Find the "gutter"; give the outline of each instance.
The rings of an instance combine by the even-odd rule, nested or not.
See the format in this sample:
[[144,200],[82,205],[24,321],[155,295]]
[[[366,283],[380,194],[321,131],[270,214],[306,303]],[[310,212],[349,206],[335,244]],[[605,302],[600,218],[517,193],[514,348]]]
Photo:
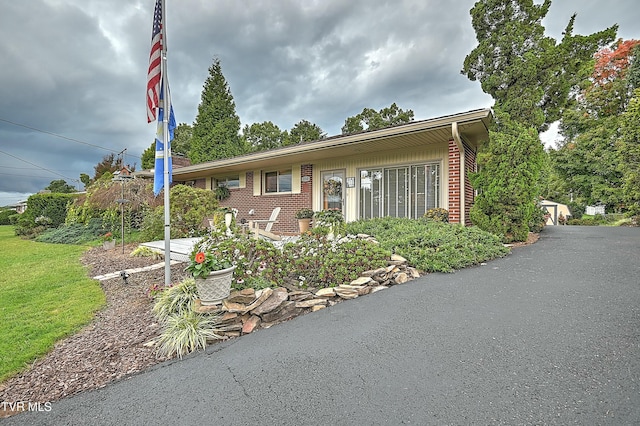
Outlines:
[[459,202],[460,210],[459,215],[460,219],[460,223],[464,226],[466,222],[465,213],[465,198],[466,194],[465,175],[465,152],[463,143],[460,136],[458,127],[458,123],[454,121],[451,124],[452,132],[452,136],[459,150],[460,154],[460,169],[459,176],[460,182],[459,191],[460,189]]

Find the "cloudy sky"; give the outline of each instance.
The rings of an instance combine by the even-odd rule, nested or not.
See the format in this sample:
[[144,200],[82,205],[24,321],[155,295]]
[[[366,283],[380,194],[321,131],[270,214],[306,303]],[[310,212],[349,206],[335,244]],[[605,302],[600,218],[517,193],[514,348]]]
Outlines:
[[[492,106],[492,99],[459,72],[465,56],[477,45],[469,14],[475,0],[167,0],[168,74],[177,122],[194,122],[202,88],[214,56],[219,58],[243,125],[270,120],[287,131],[302,118],[317,124],[330,135],[339,134],[345,119],[367,107],[379,109],[396,102],[402,109],[412,109],[417,120]],[[18,202],[60,178],[77,187],[81,172],[93,176],[95,166],[108,153],[117,154],[126,149],[125,163],[140,165],[141,152],[152,144],[156,125],[146,123],[145,93],[154,0],[0,0],[0,206]],[[548,34],[558,39],[573,12],[578,14],[574,33],[587,35],[618,23],[621,39],[640,39],[640,11],[635,0],[554,0],[544,23]]]

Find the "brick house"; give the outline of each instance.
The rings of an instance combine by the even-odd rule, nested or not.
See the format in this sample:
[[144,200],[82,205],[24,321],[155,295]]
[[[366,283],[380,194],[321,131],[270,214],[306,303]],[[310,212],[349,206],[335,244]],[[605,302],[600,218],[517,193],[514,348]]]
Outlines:
[[480,109],[442,117],[419,121],[384,129],[330,138],[173,169],[173,181],[213,190],[220,185],[227,185],[231,194],[221,205],[238,209],[237,220],[266,219],[275,207],[281,207],[278,223],[273,226],[272,232],[294,235],[298,230],[295,211],[306,207],[314,210],[337,209],[342,211],[347,221],[386,216],[418,218],[432,207],[442,207],[449,211],[450,222],[469,224],[469,210],[474,200],[474,193],[466,173],[476,169],[476,155],[478,144],[488,138],[488,128],[492,118],[490,109]]

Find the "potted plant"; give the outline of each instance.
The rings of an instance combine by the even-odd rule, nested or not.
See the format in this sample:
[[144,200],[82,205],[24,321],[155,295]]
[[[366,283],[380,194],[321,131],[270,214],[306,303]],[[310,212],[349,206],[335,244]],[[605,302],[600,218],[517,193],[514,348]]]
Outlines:
[[220,185],[214,190],[215,197],[218,201],[222,201],[230,197],[231,193],[229,189],[226,185]]
[[107,233],[101,236],[102,245],[104,250],[110,250],[115,248],[115,244],[116,242],[111,232],[107,232]]
[[193,276],[195,280],[197,292],[200,298],[202,305],[213,305],[221,303],[223,299],[229,296],[234,271],[235,267],[230,259],[222,253],[215,251],[211,251],[201,250],[197,248],[190,254],[190,262],[185,270]]
[[295,215],[298,220],[299,228],[301,234],[306,233],[309,228],[310,222],[314,215],[314,210],[307,208],[303,208],[298,210]]

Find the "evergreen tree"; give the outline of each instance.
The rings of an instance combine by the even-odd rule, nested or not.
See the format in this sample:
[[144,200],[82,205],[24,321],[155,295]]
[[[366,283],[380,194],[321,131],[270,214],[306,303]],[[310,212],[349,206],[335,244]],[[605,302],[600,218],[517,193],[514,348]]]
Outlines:
[[490,130],[490,141],[479,154],[477,160],[480,172],[470,174],[469,178],[475,188],[483,188],[470,211],[471,221],[482,229],[504,237],[505,242],[522,241],[527,239],[529,231],[535,228],[540,220],[542,212],[537,203],[537,198],[540,193],[539,183],[545,160],[545,154],[536,129],[511,120],[508,114],[496,109],[494,130]]
[[228,158],[242,154],[246,152],[239,134],[240,128],[240,120],[236,113],[233,97],[226,81],[223,75],[219,59],[215,59],[209,70],[209,75],[205,81],[196,119],[193,126],[193,133],[189,155],[190,160],[194,164],[217,159]]

